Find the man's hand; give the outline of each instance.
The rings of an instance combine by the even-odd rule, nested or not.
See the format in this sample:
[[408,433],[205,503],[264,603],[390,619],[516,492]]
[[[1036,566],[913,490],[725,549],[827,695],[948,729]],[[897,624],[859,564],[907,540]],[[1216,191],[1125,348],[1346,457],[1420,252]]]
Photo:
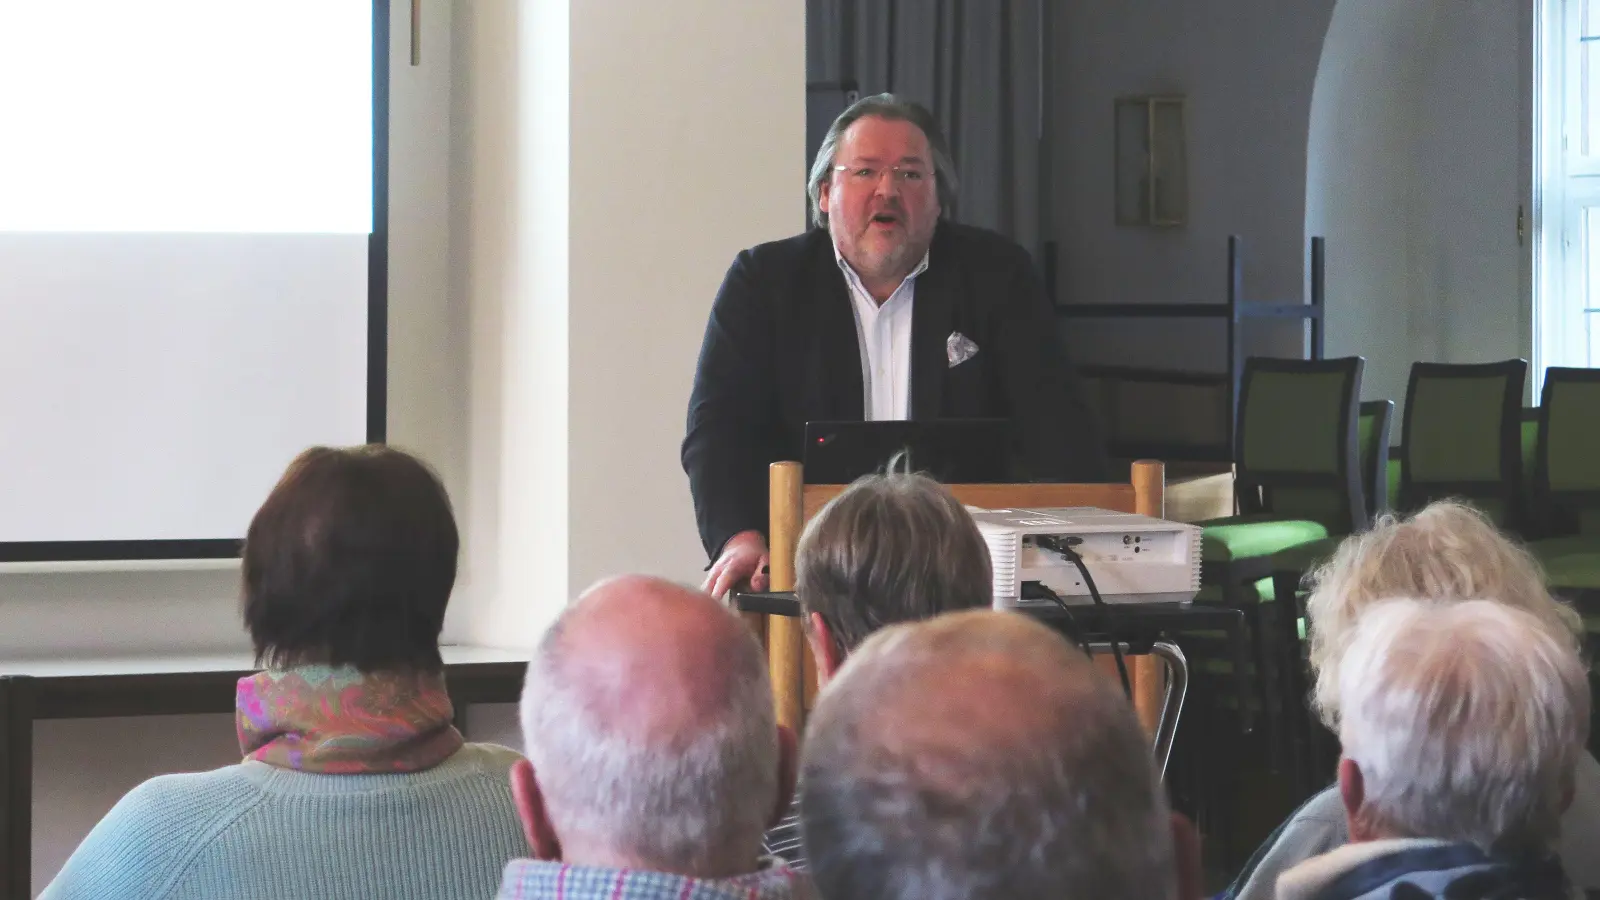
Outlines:
[[751,591],[765,591],[768,585],[769,552],[764,539],[758,531],[751,530],[738,533],[727,541],[720,555],[709,571],[703,589],[713,597],[721,599],[731,590],[748,580]]

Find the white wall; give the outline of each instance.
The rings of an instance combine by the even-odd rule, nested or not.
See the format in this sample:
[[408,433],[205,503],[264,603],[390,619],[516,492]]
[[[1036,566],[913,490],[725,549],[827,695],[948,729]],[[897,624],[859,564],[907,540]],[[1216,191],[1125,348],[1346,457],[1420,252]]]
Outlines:
[[1526,193],[1525,68],[1527,64],[1526,20],[1517,4],[1462,4],[1446,0],[1396,4],[1380,0],[1340,0],[1329,30],[1315,86],[1308,143],[1306,232],[1328,235],[1328,354],[1366,356],[1363,395],[1402,401],[1411,361],[1480,362],[1527,355],[1531,349],[1529,303],[1515,226],[1516,207]]
[[570,561],[573,591],[619,568],[700,580],[705,560],[679,455],[692,379],[711,301],[736,253],[755,243],[789,236],[804,230],[805,136],[804,3],[741,0],[573,2],[571,277]]
[[1436,0],[1437,15],[1429,31],[1436,45],[1422,76],[1416,170],[1420,187],[1414,227],[1419,238],[1417,310],[1413,315],[1428,349],[1437,348],[1437,362],[1486,362],[1531,354],[1531,298],[1525,291],[1521,269],[1524,253],[1516,233],[1516,211],[1532,181],[1523,174],[1525,148],[1531,140],[1522,117],[1523,68],[1530,68],[1521,3],[1462,4]]
[[[465,532],[462,574],[446,625],[446,640],[528,646],[573,593],[604,573],[633,570],[696,580],[703,561],[677,451],[701,329],[720,278],[739,248],[800,230],[804,162],[803,6],[731,0],[582,2],[578,0],[424,0],[423,66],[408,66],[407,3],[395,0],[392,91],[390,418],[392,442],[417,450],[437,466],[451,491]],[[0,573],[0,656],[236,650],[249,646],[237,618],[236,569],[185,572]],[[41,723],[36,736],[34,889],[37,893],[100,815],[126,790],[154,773],[211,768],[238,760],[230,716]],[[511,709],[485,706],[472,711],[474,738],[516,742]]]
[[[1211,0],[1142,0],[1137,2],[1058,4],[1054,45],[1056,73],[1056,221],[1060,243],[1058,297],[1063,302],[1223,302],[1226,298],[1226,239],[1238,233],[1245,242],[1244,292],[1248,301],[1302,299],[1307,247],[1303,232],[1306,168],[1306,130],[1317,61],[1334,0]],[[1112,109],[1115,96],[1179,92],[1188,98],[1189,224],[1174,230],[1114,225]],[[1069,343],[1081,361],[1140,363],[1218,372],[1226,365],[1223,325],[1200,321],[1108,324],[1074,319],[1066,325]],[[1246,352],[1297,355],[1295,329],[1257,323],[1247,334]]]
[[1432,12],[1428,4],[1367,4],[1372,8],[1357,13],[1347,1],[1338,6],[1329,30],[1313,98],[1309,134],[1306,231],[1326,234],[1330,247],[1327,268],[1327,350],[1330,356],[1365,355],[1363,386],[1367,398],[1397,396],[1391,391],[1397,383],[1402,394],[1411,357],[1409,298],[1414,297],[1417,244],[1414,234],[1416,137],[1423,55],[1412,51]]
[[[608,572],[645,571],[698,582],[704,561],[678,456],[695,360],[712,298],[736,252],[751,244],[796,233],[804,227],[804,5],[732,1],[573,3],[522,4],[519,14],[491,2],[465,17],[469,60],[465,107],[500,124],[478,122],[461,132],[469,187],[460,211],[466,235],[466,290],[473,322],[470,548],[465,558],[474,601],[462,634],[478,642],[530,642],[571,595]],[[500,111],[514,109],[521,128],[506,128]]]
[[[1180,0],[1144,0],[1138,3],[1066,3],[1056,11],[1056,219],[1060,244],[1058,293],[1062,302],[1216,302],[1225,299],[1225,239],[1232,232],[1245,238],[1245,295],[1248,300],[1301,298],[1308,236],[1328,237],[1328,354],[1367,356],[1366,397],[1401,397],[1412,360],[1479,361],[1528,354],[1531,344],[1525,250],[1516,244],[1515,210],[1527,193],[1527,4],[1372,0],[1224,0],[1200,5]],[[1111,109],[1116,95],[1169,92],[1187,95],[1190,222],[1177,230],[1119,227],[1113,224]],[[1118,324],[1073,319],[1062,325],[1077,359],[1218,371],[1225,364],[1221,323],[1142,321]],[[1298,355],[1297,329],[1260,322],[1245,330],[1246,353]]]

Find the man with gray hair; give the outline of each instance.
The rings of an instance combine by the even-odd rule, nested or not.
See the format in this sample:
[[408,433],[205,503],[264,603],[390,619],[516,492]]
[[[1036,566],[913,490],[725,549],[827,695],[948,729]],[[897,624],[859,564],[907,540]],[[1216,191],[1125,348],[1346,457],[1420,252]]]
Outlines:
[[748,249],[736,257],[713,304],[698,361],[682,452],[703,543],[712,564],[704,586],[716,597],[747,581],[755,591],[766,589],[767,466],[773,461],[802,458],[806,422],[994,418],[1009,420],[1015,480],[1103,481],[1107,470],[1100,431],[1079,393],[1062,344],[1053,305],[1026,249],[996,233],[949,220],[959,190],[952,155],[934,117],[922,106],[888,94],[865,97],[838,116],[820,146],[808,182],[815,227],[805,234]]
[[511,773],[513,795],[535,858],[510,861],[503,876],[501,898],[568,900],[784,900],[808,895],[804,878],[760,856],[762,831],[786,807],[794,779],[795,736],[776,725],[765,659],[743,621],[708,596],[657,579],[629,576],[602,582],[583,594],[552,626],[529,665],[520,709],[527,759],[516,764]]
[[1167,808],[1145,735],[1124,695],[1081,652],[1048,628],[1017,613],[974,610],[882,629],[854,653],[819,700],[804,747],[802,815],[814,882],[827,900],[1193,900],[1200,896],[1198,840],[1190,824]]
[[1557,638],[1532,613],[1487,599],[1451,603],[1395,599],[1365,610],[1343,655],[1339,676],[1341,758],[1337,777],[1352,842],[1286,871],[1277,881],[1278,900],[1376,900],[1394,898],[1560,900],[1576,896],[1554,851],[1563,812],[1572,800],[1576,765],[1588,734],[1590,696],[1585,668],[1572,644]]

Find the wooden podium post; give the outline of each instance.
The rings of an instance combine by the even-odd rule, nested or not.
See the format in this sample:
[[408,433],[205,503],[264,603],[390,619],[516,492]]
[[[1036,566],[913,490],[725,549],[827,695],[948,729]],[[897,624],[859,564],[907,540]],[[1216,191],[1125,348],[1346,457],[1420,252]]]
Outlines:
[[[1154,655],[1142,654],[1131,658],[1132,701],[1139,719],[1148,734],[1155,735],[1160,720],[1166,673],[1162,662]],[[1132,463],[1130,480],[1134,488],[1136,514],[1164,519],[1165,465],[1158,461],[1143,460]]]
[[[769,511],[770,591],[791,591],[795,589],[795,553],[803,524],[803,471],[800,463],[791,461],[772,463],[769,473],[771,493]],[[797,617],[770,616],[767,628],[769,663],[778,723],[800,733],[804,718],[803,635],[801,620]]]

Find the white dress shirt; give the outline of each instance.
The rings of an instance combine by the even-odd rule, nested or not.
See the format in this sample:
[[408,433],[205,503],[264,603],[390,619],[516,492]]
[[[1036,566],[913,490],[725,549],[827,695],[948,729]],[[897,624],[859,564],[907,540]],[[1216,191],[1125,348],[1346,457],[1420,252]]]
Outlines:
[[855,271],[843,258],[835,245],[835,255],[851,295],[861,359],[865,418],[870,421],[908,419],[911,366],[911,338],[915,279],[929,267],[927,254],[881,306],[866,289]]

